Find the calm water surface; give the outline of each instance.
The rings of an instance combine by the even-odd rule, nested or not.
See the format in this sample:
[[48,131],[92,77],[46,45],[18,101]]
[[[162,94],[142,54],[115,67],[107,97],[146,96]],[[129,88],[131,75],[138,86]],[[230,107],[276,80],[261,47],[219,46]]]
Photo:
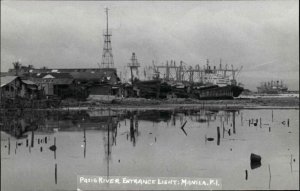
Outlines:
[[[18,112],[7,112],[1,116],[2,129],[1,134],[1,190],[5,191],[24,190],[77,190],[77,175],[118,176],[159,177],[190,177],[205,178],[209,177],[222,179],[222,189],[299,189],[299,110],[286,110],[250,110],[228,111],[202,110],[138,111],[113,111],[115,110],[61,112],[55,111],[50,112],[34,111],[22,113]],[[261,165],[251,170],[250,159],[251,153],[259,154],[262,158]],[[55,143],[57,150],[49,149]],[[218,126],[220,130],[220,139],[218,139]],[[248,174],[246,179],[246,169]]]

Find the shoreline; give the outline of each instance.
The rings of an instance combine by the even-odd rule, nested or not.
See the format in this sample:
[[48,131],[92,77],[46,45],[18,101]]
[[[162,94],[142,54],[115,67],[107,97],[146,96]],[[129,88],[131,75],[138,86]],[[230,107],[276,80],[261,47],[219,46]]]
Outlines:
[[[161,100],[155,100],[140,98],[127,98],[115,100],[108,101],[102,100],[92,100],[81,102],[76,101],[72,100],[63,100],[61,105],[56,108],[22,108],[26,111],[35,110],[63,110],[61,111],[69,110],[73,111],[80,110],[105,110],[109,109],[116,110],[161,110],[184,109],[197,109],[226,110],[257,109],[290,109],[299,110],[299,98],[293,98],[266,98],[244,99],[222,100],[198,100],[186,98],[182,98]],[[1,110],[9,110],[18,109],[20,108],[1,108]]]

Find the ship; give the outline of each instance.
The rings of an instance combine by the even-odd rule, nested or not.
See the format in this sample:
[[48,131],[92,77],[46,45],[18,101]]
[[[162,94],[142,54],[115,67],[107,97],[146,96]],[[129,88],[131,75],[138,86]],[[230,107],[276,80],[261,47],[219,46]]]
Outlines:
[[241,94],[244,89],[242,83],[237,83],[236,78],[241,71],[242,67],[238,70],[233,68],[229,69],[227,65],[223,68],[221,62],[219,68],[210,66],[207,59],[207,65],[200,68],[199,64],[194,67],[190,66],[188,67],[186,63],[182,61],[177,66],[175,61],[172,60],[166,64],[156,65],[153,60],[153,66],[147,68],[144,72],[145,77],[147,72],[151,73],[152,77],[145,80],[140,80],[138,71],[140,64],[137,60],[135,53],[132,53],[131,62],[127,64],[130,69],[132,89],[133,93],[132,92],[133,97],[154,98],[180,98],[209,99],[233,99]]
[[233,99],[238,96],[244,91],[243,84],[237,82],[236,78],[243,68],[238,69],[234,69],[233,66],[229,69],[227,64],[223,68],[221,61],[218,69],[216,66],[210,66],[208,59],[206,65],[201,68],[198,64],[195,67],[189,66],[181,60],[178,66],[175,61],[171,60],[171,61],[161,65],[155,66],[155,72],[158,77],[164,82],[168,83],[172,87],[171,96],[172,97],[188,98],[187,97],[199,99]]
[[138,67],[139,69],[140,65],[134,52],[133,51],[130,61],[127,66],[130,68],[130,75],[131,87],[130,89],[131,93],[127,93],[127,94],[132,96],[133,97],[140,97],[150,99],[154,98],[157,99],[162,98],[166,98],[168,94],[172,91],[171,86],[164,82],[160,79],[155,74],[149,79],[145,80],[141,80],[139,77],[139,72]]
[[281,94],[288,93],[288,88],[286,84],[285,85],[281,79],[280,83],[279,80],[275,81],[271,80],[273,81],[265,82],[261,82],[261,85],[258,87],[257,88],[259,94]]

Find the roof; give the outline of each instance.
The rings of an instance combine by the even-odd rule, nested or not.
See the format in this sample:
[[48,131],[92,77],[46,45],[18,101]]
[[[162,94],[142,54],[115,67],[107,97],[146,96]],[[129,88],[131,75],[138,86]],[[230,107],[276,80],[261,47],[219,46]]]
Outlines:
[[36,85],[33,81],[27,80],[22,80],[23,83],[29,85]]
[[71,74],[74,79],[81,80],[98,80],[96,81],[103,80],[110,80],[113,75],[114,77],[115,73],[114,71],[102,71],[100,72],[72,72]]
[[1,76],[1,87],[2,87],[8,84],[13,81],[17,78],[19,77],[17,76]]
[[[81,72],[92,72],[92,71],[96,73],[96,72],[100,72],[104,71],[109,72],[115,72],[116,74],[116,68],[51,68],[39,68],[41,69],[34,68],[30,68],[30,70],[28,69],[30,72],[31,73],[46,73],[57,72],[64,73]],[[12,70],[14,69],[9,69]]]
[[32,73],[29,78],[33,81],[36,82],[41,80],[38,79],[55,79],[50,81],[53,82],[51,83],[58,85],[72,84],[73,80],[73,77],[68,73]]
[[72,79],[73,77],[68,73],[58,73],[52,72],[54,73],[34,73],[30,75],[31,77],[36,78],[45,78],[43,77],[49,78],[64,79]]

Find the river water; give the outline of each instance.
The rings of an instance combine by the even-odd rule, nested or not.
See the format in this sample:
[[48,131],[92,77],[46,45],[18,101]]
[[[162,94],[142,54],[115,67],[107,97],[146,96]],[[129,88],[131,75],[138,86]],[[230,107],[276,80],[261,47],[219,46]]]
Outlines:
[[[145,177],[176,177],[219,178],[222,182],[222,189],[299,189],[299,109],[225,110],[214,110],[194,109],[192,110],[152,110],[124,111],[106,110],[82,111],[40,111],[20,112],[12,111],[3,113],[1,117],[2,130],[1,135],[1,190],[5,191],[26,190],[77,190],[77,175],[114,176]],[[261,163],[253,166],[249,165],[251,152],[261,156]]]

